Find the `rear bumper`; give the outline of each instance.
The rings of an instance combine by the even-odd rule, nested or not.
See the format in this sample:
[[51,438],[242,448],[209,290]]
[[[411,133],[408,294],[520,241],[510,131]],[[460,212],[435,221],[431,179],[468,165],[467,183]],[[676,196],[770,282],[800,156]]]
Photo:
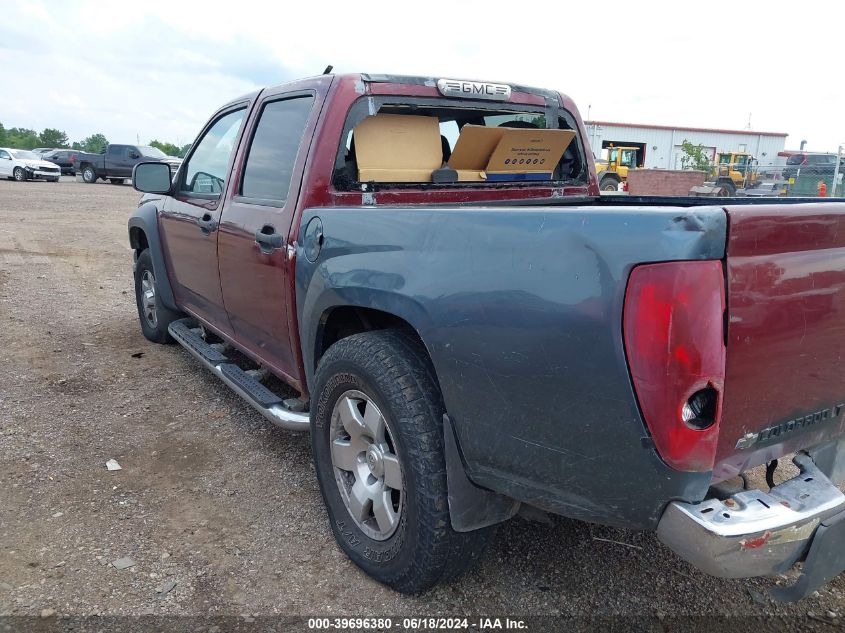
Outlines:
[[[666,508],[658,526],[657,534],[660,540],[680,556],[700,569],[715,576],[730,578],[765,576],[783,572],[800,560],[807,560],[802,578],[805,586],[800,595],[783,596],[782,599],[799,599],[845,569],[845,557],[836,553],[845,549],[845,496],[822,472],[807,454],[799,453],[793,461],[801,471],[800,475],[765,492],[757,490],[740,492],[724,501],[713,499],[697,504],[673,502]],[[823,560],[826,567],[823,574],[812,568],[810,561]]]

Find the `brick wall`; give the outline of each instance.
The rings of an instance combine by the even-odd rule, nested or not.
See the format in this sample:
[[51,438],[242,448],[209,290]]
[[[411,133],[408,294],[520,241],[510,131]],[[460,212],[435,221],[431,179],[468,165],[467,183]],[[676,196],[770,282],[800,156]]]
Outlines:
[[670,195],[687,196],[692,187],[702,185],[705,180],[706,172],[702,171],[684,170],[637,169],[629,171],[627,178],[629,195]]

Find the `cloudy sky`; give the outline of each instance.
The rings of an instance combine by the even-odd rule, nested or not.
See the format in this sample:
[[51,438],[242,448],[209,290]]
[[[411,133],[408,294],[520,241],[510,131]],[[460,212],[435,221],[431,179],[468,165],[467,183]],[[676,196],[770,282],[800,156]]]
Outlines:
[[359,71],[502,80],[558,89],[571,95],[584,115],[598,120],[744,129],[750,117],[752,130],[789,132],[788,149],[807,139],[811,150],[830,150],[845,139],[845,41],[845,3],[812,1],[720,3],[627,1],[471,2],[430,0],[420,3],[361,1],[236,2],[140,0],[125,2],[52,1],[4,2],[0,36],[0,121],[7,127],[59,127],[74,141],[99,131],[115,142],[149,141],[190,142],[211,112],[223,102],[258,87],[321,72],[330,63],[338,73]]

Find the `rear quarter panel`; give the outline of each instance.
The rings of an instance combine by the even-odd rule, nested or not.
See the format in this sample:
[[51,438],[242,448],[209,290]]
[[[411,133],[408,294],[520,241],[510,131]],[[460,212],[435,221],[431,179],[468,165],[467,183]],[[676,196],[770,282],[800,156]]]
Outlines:
[[678,473],[667,468],[653,451],[632,390],[622,342],[622,311],[626,284],[631,268],[638,263],[669,260],[720,259],[724,256],[725,214],[721,208],[587,207],[492,208],[360,207],[307,209],[301,227],[318,215],[324,225],[324,245],[316,263],[305,259],[300,232],[296,265],[297,307],[306,375],[313,376],[316,340],[321,316],[336,306],[353,305],[382,309],[406,320],[421,335],[435,366],[448,412],[454,420],[470,478],[478,484],[563,515],[596,522],[633,527],[654,527],[665,503],[674,498],[694,500],[704,496],[711,473]]

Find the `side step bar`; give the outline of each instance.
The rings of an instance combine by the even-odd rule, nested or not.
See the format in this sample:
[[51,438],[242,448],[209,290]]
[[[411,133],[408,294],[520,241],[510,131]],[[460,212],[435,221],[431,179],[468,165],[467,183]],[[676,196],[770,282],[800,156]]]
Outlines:
[[243,398],[272,423],[287,430],[308,431],[310,425],[308,412],[294,411],[291,407],[294,403],[289,401],[285,401],[231,361],[222,353],[204,340],[195,321],[189,317],[172,322],[168,328],[169,334],[193,356],[216,375],[229,387]]

